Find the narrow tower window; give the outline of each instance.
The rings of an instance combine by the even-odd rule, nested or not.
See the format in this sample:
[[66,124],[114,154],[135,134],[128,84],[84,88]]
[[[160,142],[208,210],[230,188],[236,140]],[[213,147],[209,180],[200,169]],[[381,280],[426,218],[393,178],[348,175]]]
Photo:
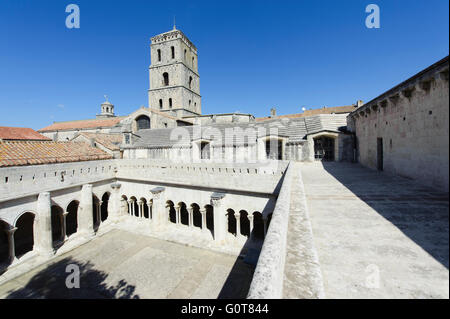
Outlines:
[[189,78],[189,87],[191,90],[192,86],[192,81],[193,79],[191,75]]
[[159,49],[157,50],[158,58],[159,63],[161,60],[161,50]]
[[171,47],[172,59],[175,59],[175,50],[174,46]]
[[161,98],[159,101],[159,106],[161,110],[163,107],[163,101]]
[[169,84],[169,75],[166,71],[164,74],[163,72],[163,84],[164,86],[168,86]]
[[192,57],[192,68],[194,68],[194,57]]
[[172,108],[172,98],[169,98],[169,107]]
[[187,54],[187,50],[185,48],[184,53],[184,60],[186,61]]

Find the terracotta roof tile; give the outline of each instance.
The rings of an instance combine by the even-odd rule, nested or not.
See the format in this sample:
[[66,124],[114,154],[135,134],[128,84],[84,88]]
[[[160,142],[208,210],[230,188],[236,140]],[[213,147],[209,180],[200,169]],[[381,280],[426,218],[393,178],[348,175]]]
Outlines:
[[0,167],[45,164],[52,163],[73,162],[93,160],[109,159],[113,157],[102,150],[89,146],[88,144],[71,142],[36,141],[2,141],[0,144]]
[[51,140],[30,128],[14,127],[0,127],[0,140]]
[[110,127],[114,126],[125,118],[123,117],[112,117],[114,118],[98,119],[80,120],[76,121],[60,122],[56,122],[51,125],[46,127],[37,131],[41,132],[61,130],[82,129],[88,128],[105,127]]

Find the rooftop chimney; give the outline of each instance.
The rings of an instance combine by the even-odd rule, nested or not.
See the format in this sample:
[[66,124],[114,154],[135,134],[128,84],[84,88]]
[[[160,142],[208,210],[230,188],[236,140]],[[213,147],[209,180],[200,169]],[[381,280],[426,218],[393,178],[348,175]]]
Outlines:
[[277,116],[276,115],[276,109],[275,108],[271,108],[270,112],[270,116],[273,117]]

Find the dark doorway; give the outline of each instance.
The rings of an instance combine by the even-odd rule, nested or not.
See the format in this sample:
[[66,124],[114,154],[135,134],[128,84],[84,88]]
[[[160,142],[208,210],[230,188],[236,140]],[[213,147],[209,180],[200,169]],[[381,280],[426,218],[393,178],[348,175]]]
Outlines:
[[383,139],[381,138],[377,138],[377,169],[381,171],[383,171]]
[[16,257],[18,258],[28,252],[33,250],[34,242],[34,230],[33,232],[35,216],[32,212],[27,212],[20,217],[17,221],[16,225],[17,229],[14,234],[15,246]]
[[282,144],[281,140],[275,139],[269,139],[267,140],[266,141],[266,158],[269,159],[278,160],[282,160]]
[[334,138],[332,138],[323,136],[314,139],[314,154],[315,160],[320,161],[334,161],[335,157],[334,155],[335,143]]

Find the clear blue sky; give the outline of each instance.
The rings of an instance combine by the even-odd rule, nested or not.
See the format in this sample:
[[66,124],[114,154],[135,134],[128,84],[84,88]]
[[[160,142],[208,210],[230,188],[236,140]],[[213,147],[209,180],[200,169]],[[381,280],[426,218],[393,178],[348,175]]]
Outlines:
[[[279,114],[298,113],[303,106],[311,108],[352,104],[359,99],[369,100],[447,55],[449,51],[449,2],[444,0],[410,1],[403,0],[287,1],[221,1],[161,0],[157,1],[55,0],[0,0],[0,126],[23,126],[38,129],[57,121],[92,118],[99,112],[104,93],[108,95],[118,115],[125,115],[147,103],[149,52],[149,40],[151,36],[170,30],[175,14],[178,28],[183,31],[198,48],[203,114],[239,111],[261,116],[267,116],[271,107],[276,107]],[[81,28],[76,30],[65,28],[65,6],[71,3],[79,4],[81,12]],[[381,12],[381,29],[367,29],[365,25],[365,6],[371,3],[379,5]]]

